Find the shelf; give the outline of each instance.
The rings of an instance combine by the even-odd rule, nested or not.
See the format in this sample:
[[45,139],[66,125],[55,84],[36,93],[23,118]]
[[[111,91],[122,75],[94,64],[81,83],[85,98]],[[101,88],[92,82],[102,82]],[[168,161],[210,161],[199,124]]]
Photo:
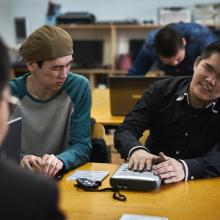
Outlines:
[[128,45],[129,39],[135,39],[144,40],[148,32],[154,29],[161,27],[160,25],[154,24],[116,24],[112,23],[108,24],[60,24],[59,26],[68,32],[72,36],[74,45],[74,40],[103,40],[103,66],[111,66],[106,70],[84,70],[84,69],[77,71],[81,73],[88,74],[110,74],[119,73],[123,74],[128,71],[120,71],[116,70],[117,67],[116,62],[120,54],[124,54],[129,53]]
[[66,30],[69,29],[109,29],[113,28],[122,29],[154,29],[162,27],[161,25],[155,24],[100,24],[96,23],[98,24],[63,24],[57,25],[60,27]]
[[75,73],[86,74],[112,74],[112,70],[110,69],[82,69],[72,68],[71,71]]
[[96,83],[97,79],[97,75],[107,75],[105,76],[116,74],[126,74],[127,72],[127,70],[110,69],[74,69],[74,67],[71,71],[77,74],[80,74],[85,76],[89,79],[92,91],[96,86],[97,82]]
[[[127,72],[127,70],[113,69],[89,69],[75,68],[71,68],[71,71],[75,73],[86,74],[108,74],[106,75],[112,74],[116,74],[114,73],[121,74],[126,74]],[[15,75],[18,73],[24,73],[28,72],[27,68],[25,67],[15,67],[17,68],[13,68],[13,69],[15,73]]]
[[108,74],[106,75],[113,74],[125,74],[129,71],[125,70],[113,69],[80,69],[72,68],[71,71],[75,73],[86,74],[93,74],[91,75],[100,74]]
[[124,25],[115,25],[115,28],[120,29],[146,29],[144,30],[152,29],[156,29],[162,27],[161,25],[151,24],[129,24],[131,25],[127,24],[126,25],[122,24]]
[[[116,61],[119,55],[125,53],[129,53],[122,49],[128,47],[129,39],[145,39],[148,32],[154,29],[161,27],[160,25],[152,24],[105,24],[99,23],[101,24],[60,24],[59,26],[68,32],[72,37],[74,46],[74,40],[103,40],[103,60],[102,65],[109,68],[96,68],[92,69],[71,67],[71,71],[85,76],[90,80],[92,90],[97,84],[98,79],[102,79],[101,75],[104,75],[103,79],[109,75],[116,74],[125,74],[129,71],[125,70],[121,70],[117,69]],[[17,67],[19,68],[14,68],[15,76],[21,75],[27,71],[27,69],[23,67]]]
[[57,26],[61,27],[61,28],[66,30],[69,29],[110,29],[111,27],[111,25],[105,25],[101,24],[103,25],[99,24],[101,25],[91,24],[61,24]]

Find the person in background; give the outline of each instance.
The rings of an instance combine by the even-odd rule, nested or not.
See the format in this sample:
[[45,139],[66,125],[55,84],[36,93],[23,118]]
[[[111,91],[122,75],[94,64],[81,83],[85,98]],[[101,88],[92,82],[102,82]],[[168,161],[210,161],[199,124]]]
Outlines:
[[165,72],[165,74],[174,76],[183,75],[193,75],[193,65],[197,57],[200,56],[202,51],[211,43],[217,40],[217,37],[206,27],[202,25],[194,23],[185,23],[181,22],[179,23],[173,23],[168,25],[163,28],[154,30],[148,33],[147,37],[132,66],[128,73],[130,75],[144,75],[152,68],[161,70]]
[[12,113],[12,118],[22,117],[23,121],[22,144],[22,153],[21,166],[30,170],[42,173],[50,177],[56,176],[63,172],[80,165],[88,161],[91,150],[90,121],[91,97],[89,81],[84,77],[70,72],[71,62],[72,64],[73,44],[72,39],[68,33],[59,27],[54,26],[44,25],[33,32],[22,44],[19,51],[23,62],[25,62],[29,72],[18,78],[11,80],[9,84],[12,94],[20,99],[20,105],[16,107]]
[[[196,60],[194,66],[194,72],[193,76],[187,76],[171,77],[158,81],[151,85],[134,108],[126,117],[124,121],[118,128],[115,134],[115,145],[123,158],[129,160],[129,168],[135,171],[141,171],[145,168],[150,169],[153,162],[153,172],[161,177],[165,183],[177,182],[190,179],[212,177],[220,175],[220,79],[220,41],[216,41],[209,45],[200,56]],[[149,130],[150,134],[146,142],[146,146],[142,146],[139,140],[145,130]]]
[[[57,188],[54,182],[50,181],[46,178],[29,172],[29,171],[22,169],[10,161],[4,158],[0,158],[0,171],[1,175],[0,188],[0,195],[1,219],[8,220],[16,219],[29,220],[64,220],[64,216],[58,208],[58,193]],[[0,39],[0,41],[0,113],[0,144],[2,143],[6,135],[8,128],[6,123],[9,118],[9,106],[10,100],[9,89],[7,88],[8,76],[10,71],[10,67],[8,53],[6,47]]]

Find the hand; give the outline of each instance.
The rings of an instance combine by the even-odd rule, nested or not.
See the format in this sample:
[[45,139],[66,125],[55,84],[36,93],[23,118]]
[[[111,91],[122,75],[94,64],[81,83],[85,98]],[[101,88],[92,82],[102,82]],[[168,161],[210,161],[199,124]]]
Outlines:
[[164,180],[164,183],[168,184],[169,183],[178,182],[182,181],[185,177],[185,173],[184,168],[181,162],[177,161],[176,159],[165,156],[165,154],[161,152],[159,155],[161,161],[163,161],[156,165],[153,165],[152,170],[153,168],[154,173],[160,176],[160,178]]
[[46,154],[42,157],[41,166],[39,172],[40,172],[50,177],[54,177],[58,172],[59,171],[61,170],[63,166],[63,162],[56,157],[56,156],[52,154],[50,155]]
[[21,167],[26,168],[32,171],[38,171],[40,169],[41,163],[41,158],[34,155],[25,155],[22,159],[20,163]]
[[152,163],[159,159],[159,157],[155,155],[151,154],[146,151],[142,149],[140,149],[133,152],[129,160],[128,169],[130,169],[134,171],[142,171],[146,168],[148,171],[151,170],[152,166]]

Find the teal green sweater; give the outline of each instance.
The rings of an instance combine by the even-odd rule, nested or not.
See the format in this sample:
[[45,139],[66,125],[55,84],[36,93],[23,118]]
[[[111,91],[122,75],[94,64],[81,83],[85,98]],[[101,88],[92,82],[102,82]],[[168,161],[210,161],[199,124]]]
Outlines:
[[54,96],[47,100],[40,100],[35,98],[28,93],[26,86],[26,80],[29,73],[28,73],[23,76],[12,80],[9,83],[12,95],[19,97],[21,103],[14,110],[12,114],[12,118],[23,117],[22,143],[22,154],[41,156],[45,154],[55,154],[57,158],[63,161],[65,166],[65,171],[75,167],[76,167],[89,160],[91,148],[90,121],[91,99],[91,95],[89,83],[85,77],[68,72],[68,76],[63,86]]

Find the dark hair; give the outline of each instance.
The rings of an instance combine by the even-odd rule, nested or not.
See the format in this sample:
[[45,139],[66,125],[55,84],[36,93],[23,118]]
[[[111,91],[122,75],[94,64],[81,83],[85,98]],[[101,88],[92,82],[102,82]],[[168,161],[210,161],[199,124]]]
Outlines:
[[159,55],[166,57],[172,57],[176,55],[179,49],[185,48],[182,40],[183,38],[182,34],[176,30],[170,27],[163,27],[155,36],[154,41],[153,43],[154,47]]
[[40,68],[41,68],[44,62],[45,61],[36,61],[36,62],[39,67]]
[[8,51],[7,47],[5,45],[1,39],[0,40],[0,97],[2,93],[2,92],[8,81],[8,79],[10,71],[10,63]]
[[204,59],[209,58],[212,54],[217,53],[219,53],[220,55],[220,40],[219,40],[217,41],[216,41],[210,44],[205,48],[200,57],[200,59]]

